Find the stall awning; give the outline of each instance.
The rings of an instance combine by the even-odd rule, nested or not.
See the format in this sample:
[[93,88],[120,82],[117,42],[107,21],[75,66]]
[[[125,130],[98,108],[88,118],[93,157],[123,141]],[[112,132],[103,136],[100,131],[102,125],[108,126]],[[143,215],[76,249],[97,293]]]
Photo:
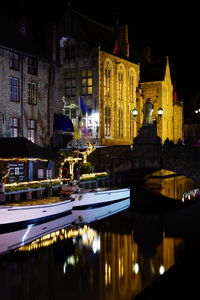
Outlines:
[[54,130],[59,130],[71,132],[74,132],[74,128],[72,123],[70,119],[67,117],[61,114],[55,114],[54,117]]
[[0,160],[7,160],[14,159],[18,160],[23,159],[38,159],[38,160],[42,159],[50,161],[51,160],[55,160],[59,159],[59,155],[55,152],[48,149],[40,146],[34,143],[23,137],[18,137],[14,138],[0,138]]

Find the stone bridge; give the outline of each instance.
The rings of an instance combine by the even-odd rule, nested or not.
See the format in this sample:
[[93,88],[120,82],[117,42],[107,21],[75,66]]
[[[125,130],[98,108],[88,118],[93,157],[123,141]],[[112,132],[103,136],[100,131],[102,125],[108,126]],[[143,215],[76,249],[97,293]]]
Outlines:
[[[161,146],[160,149],[149,149],[151,153],[146,152],[146,155],[148,155],[149,159],[145,158],[145,153],[141,144],[141,153],[139,156],[135,155],[135,151],[134,146],[114,146],[97,148],[90,156],[89,159],[94,165],[95,171],[109,171],[115,183],[127,183],[135,179],[138,179],[154,171],[161,169],[169,170],[185,176],[194,180],[200,183],[200,148],[186,145],[176,145],[172,144],[172,145]],[[138,152],[140,152],[140,148],[138,148]]]

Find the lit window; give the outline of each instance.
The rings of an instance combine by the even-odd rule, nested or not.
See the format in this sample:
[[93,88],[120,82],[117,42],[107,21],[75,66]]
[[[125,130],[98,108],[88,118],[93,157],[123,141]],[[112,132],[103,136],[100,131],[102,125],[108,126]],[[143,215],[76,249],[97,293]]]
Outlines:
[[132,139],[134,136],[134,119],[133,114],[131,109],[129,114],[130,116],[130,138]]
[[52,179],[52,169],[47,169],[46,172],[46,179]]
[[119,138],[123,138],[123,110],[121,109],[119,109],[118,114],[118,132]]
[[111,108],[109,107],[105,107],[105,136],[110,137],[111,135]]
[[44,169],[38,169],[38,177],[39,179],[44,178]]
[[28,122],[28,139],[33,142],[37,141],[36,140],[36,121],[31,119],[29,119]]
[[92,76],[92,70],[85,69],[81,71],[81,94],[84,95],[91,95],[92,93],[92,83],[93,85]]
[[38,104],[37,103],[37,84],[33,82],[28,82],[28,103],[34,105]]
[[10,88],[10,100],[13,101],[19,101],[19,82],[18,78],[11,77],[9,78]]
[[109,98],[111,95],[111,72],[110,65],[107,65],[105,69],[104,78],[105,79],[104,82],[104,95]]
[[11,137],[18,137],[19,135],[19,119],[14,117],[11,117],[10,119],[10,123]]
[[123,96],[124,84],[124,74],[120,72],[118,74],[118,98],[119,100],[123,100]]
[[130,102],[133,102],[134,100],[134,75],[131,73],[130,72],[129,79],[129,83],[130,93],[129,98],[130,96]]

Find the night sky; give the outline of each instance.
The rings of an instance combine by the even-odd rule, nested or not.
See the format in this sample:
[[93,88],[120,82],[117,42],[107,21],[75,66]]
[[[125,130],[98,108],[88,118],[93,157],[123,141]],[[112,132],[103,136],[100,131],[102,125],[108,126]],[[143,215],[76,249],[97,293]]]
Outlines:
[[[102,1],[87,1],[71,0],[71,6],[75,9],[91,18],[96,20],[101,23],[110,26],[115,25],[117,22],[129,24],[129,40],[135,49],[140,51],[143,47],[148,46],[151,48],[152,57],[169,56],[171,64],[172,79],[176,80],[177,90],[179,97],[188,103],[193,96],[200,90],[199,79],[200,57],[199,58],[200,49],[199,40],[200,18],[200,13],[198,3],[181,2],[180,6],[174,1],[171,3],[168,1],[157,3],[159,2],[125,1],[126,5],[122,6],[123,2],[100,0]],[[49,1],[47,5],[43,0],[36,0],[32,2],[25,0],[15,0],[12,6],[8,0],[2,7],[12,15],[16,14],[27,15],[34,19],[38,22],[46,20],[50,21],[61,17],[68,2],[68,0]]]

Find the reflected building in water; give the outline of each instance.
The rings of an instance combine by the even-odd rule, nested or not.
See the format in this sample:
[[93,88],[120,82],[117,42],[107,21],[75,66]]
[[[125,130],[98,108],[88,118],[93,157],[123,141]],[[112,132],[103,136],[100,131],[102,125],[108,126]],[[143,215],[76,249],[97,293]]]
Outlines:
[[159,192],[161,194],[165,196],[173,199],[182,200],[182,201],[187,200],[185,196],[185,199],[182,198],[186,195],[185,191],[191,191],[195,189],[200,187],[200,183],[196,183],[191,179],[186,177],[167,170],[161,170],[152,174],[146,181],[147,186],[148,186]]
[[[55,232],[42,237],[35,241],[18,249],[12,256],[4,256],[0,261],[1,274],[0,275],[0,282],[4,284],[7,292],[16,291],[19,298],[21,292],[26,299],[49,299],[50,295],[56,295],[54,299],[61,299],[64,294],[68,295],[68,299],[77,299],[124,300],[130,299],[141,291],[166,270],[174,264],[183,240],[166,237],[164,233],[159,231],[159,237],[153,240],[150,234],[147,240],[141,230],[135,230],[127,234],[123,234],[107,232],[98,232],[87,226],[84,227],[76,229],[61,229]],[[140,222],[135,226],[141,226]],[[148,235],[148,231],[144,234]],[[8,279],[12,277],[12,281]]]

